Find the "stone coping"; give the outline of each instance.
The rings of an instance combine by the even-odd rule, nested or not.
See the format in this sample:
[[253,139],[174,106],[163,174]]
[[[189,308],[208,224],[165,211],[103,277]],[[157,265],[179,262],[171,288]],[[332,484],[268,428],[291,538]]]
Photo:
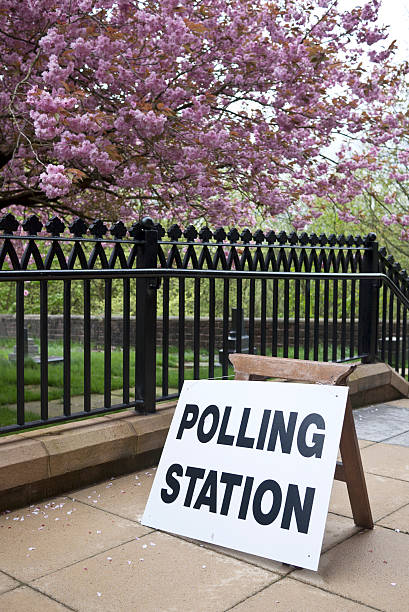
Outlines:
[[386,363],[376,363],[374,364],[360,364],[350,376],[348,382],[352,407],[356,408],[372,404],[381,403],[405,397],[409,397],[409,383]]
[[[127,473],[152,465],[158,461],[166,438],[176,403],[169,402],[158,405],[156,414],[140,415],[131,410],[81,421],[66,423],[55,427],[23,432],[0,439],[0,511],[29,504],[44,498],[96,482],[111,476]],[[360,365],[351,376],[349,382],[351,402],[354,408],[388,401],[409,396],[409,384],[385,363]]]
[[156,413],[148,415],[139,415],[131,410],[86,420],[68,423],[49,428],[25,432],[5,437],[0,440],[0,511],[31,503],[40,499],[115,475],[126,473],[152,465],[159,459],[176,405],[172,402],[161,406]]

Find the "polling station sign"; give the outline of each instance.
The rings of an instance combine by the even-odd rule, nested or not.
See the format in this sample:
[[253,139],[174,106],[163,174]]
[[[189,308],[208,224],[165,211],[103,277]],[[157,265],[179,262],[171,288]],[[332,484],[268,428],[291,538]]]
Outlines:
[[142,521],[144,525],[302,567],[315,570],[318,566],[348,391],[346,387],[273,382],[209,381],[185,381],[171,425]]

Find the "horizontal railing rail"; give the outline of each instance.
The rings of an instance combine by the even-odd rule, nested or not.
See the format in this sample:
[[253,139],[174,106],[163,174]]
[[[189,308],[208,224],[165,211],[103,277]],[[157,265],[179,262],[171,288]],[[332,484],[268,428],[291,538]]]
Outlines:
[[314,272],[289,272],[233,270],[185,269],[164,269],[152,268],[150,269],[112,269],[104,270],[100,269],[92,270],[22,270],[0,271],[0,281],[18,281],[23,282],[27,280],[34,281],[49,280],[75,280],[141,278],[180,278],[247,279],[316,280],[367,280],[378,281],[387,285],[409,310],[409,299],[387,274],[381,273],[336,273]]
[[33,280],[86,280],[97,278],[104,279],[127,278],[147,278],[151,277],[158,278],[214,278],[249,279],[253,278],[266,279],[276,279],[321,280],[384,280],[391,286],[398,288],[386,274],[361,272],[356,273],[312,272],[295,272],[236,270],[224,270],[168,268],[151,268],[147,269],[99,269],[89,270],[85,269],[63,270],[20,270],[0,271],[0,279],[12,281],[23,281],[29,278]]

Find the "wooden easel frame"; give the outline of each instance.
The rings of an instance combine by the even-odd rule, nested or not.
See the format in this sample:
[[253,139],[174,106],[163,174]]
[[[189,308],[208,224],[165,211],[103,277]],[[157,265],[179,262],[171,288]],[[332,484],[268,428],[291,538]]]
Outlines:
[[[355,369],[356,365],[301,360],[295,359],[260,356],[234,353],[228,356],[234,367],[236,380],[264,380],[270,378],[277,378],[281,380],[341,386],[345,386],[347,378]],[[351,401],[348,396],[340,443],[340,450],[342,461],[337,463],[334,478],[346,483],[354,521],[357,526],[372,529],[373,521],[362,464],[352,411]]]

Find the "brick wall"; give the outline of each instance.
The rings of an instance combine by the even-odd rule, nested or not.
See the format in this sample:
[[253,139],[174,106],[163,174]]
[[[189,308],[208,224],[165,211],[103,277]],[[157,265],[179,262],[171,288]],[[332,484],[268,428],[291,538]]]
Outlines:
[[[48,315],[48,334],[49,340],[63,340],[63,317],[59,315]],[[0,318],[0,338],[15,338],[15,316],[2,314]],[[100,317],[91,317],[91,336],[92,342],[98,345],[103,345],[104,337],[104,319]],[[73,342],[82,342],[84,333],[83,328],[83,317],[79,315],[71,315],[71,337]],[[122,346],[122,317],[113,315],[111,329],[113,346]],[[25,315],[25,325],[29,331],[29,335],[34,338],[40,338],[40,315]],[[171,317],[169,321],[169,342],[172,346],[178,343],[178,317]],[[187,348],[193,348],[193,318],[185,318],[185,343]],[[203,348],[207,347],[209,324],[208,319],[203,317],[200,322],[200,343]],[[222,319],[215,319],[215,346],[217,351],[222,345],[222,337],[223,323]],[[283,319],[278,320],[278,334],[277,341],[279,346],[283,344],[284,332]],[[260,342],[260,334],[261,324],[260,319],[255,319],[255,341],[256,347]],[[162,319],[158,319],[157,326],[157,338],[159,347],[162,342]],[[135,318],[131,318],[130,327],[131,344],[135,342]],[[294,331],[294,322],[290,319],[289,326],[289,344],[293,345]],[[272,333],[271,322],[267,321],[267,346],[271,345]],[[301,345],[304,338],[304,322],[300,321],[299,337]],[[319,333],[321,343],[323,339],[323,321],[320,319]],[[314,330],[312,321],[310,321],[310,342],[312,342]],[[358,325],[355,321],[355,345],[357,341]],[[339,321],[338,330],[338,339],[340,340],[341,327]],[[245,319],[245,328],[248,332],[248,320]],[[330,324],[329,329],[331,343],[332,328]],[[347,342],[349,342],[349,336],[347,332]]]

